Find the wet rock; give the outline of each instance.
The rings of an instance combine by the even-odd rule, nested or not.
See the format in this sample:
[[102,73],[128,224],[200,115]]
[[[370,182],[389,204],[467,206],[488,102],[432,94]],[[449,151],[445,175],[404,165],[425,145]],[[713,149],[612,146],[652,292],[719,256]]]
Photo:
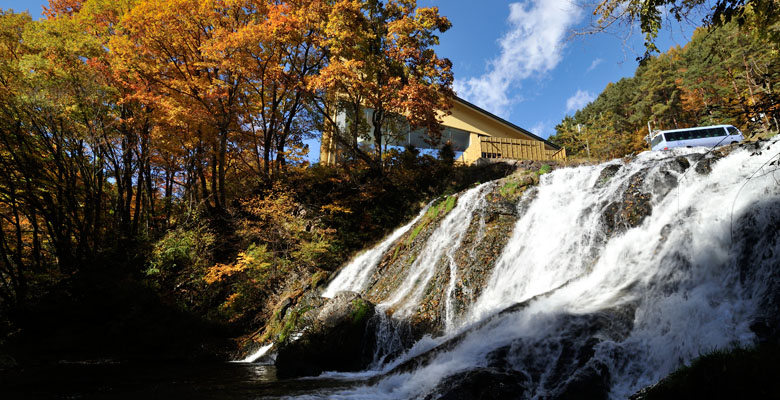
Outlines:
[[373,350],[369,343],[375,342],[371,328],[367,330],[369,321],[374,312],[374,306],[355,292],[339,292],[334,298],[327,301],[319,309],[309,310],[295,310],[315,317],[310,320],[306,320],[293,332],[278,344],[278,352],[276,360],[277,374],[281,379],[302,376],[314,376],[326,371],[358,371],[367,367],[372,360]]
[[610,164],[603,169],[600,174],[596,181],[595,188],[601,188],[605,187],[608,183],[617,173],[623,166],[619,164]]
[[613,202],[608,204],[603,208],[602,215],[602,222],[605,227],[605,233],[610,236],[640,225],[647,216],[651,215],[652,211],[652,194],[644,192],[642,189],[643,183],[647,172],[643,171],[635,174],[629,178],[628,183],[624,188],[620,201]]
[[678,178],[672,172],[668,171],[661,171],[654,176],[652,184],[652,191],[657,197],[662,198],[664,197],[678,185]]
[[775,342],[780,343],[780,274],[777,267],[780,263],[780,227],[780,197],[774,196],[754,203],[741,214],[733,216],[734,226],[732,233],[733,248],[737,256],[737,264],[740,275],[740,283],[746,286],[755,288],[753,294],[758,301],[755,316],[750,326],[751,330],[755,333],[760,342]]
[[469,400],[488,399],[493,400],[522,398],[527,389],[527,385],[529,380],[528,376],[520,372],[514,371],[507,372],[492,368],[479,368],[456,374],[443,380],[432,393],[425,397],[426,400]]
[[[659,198],[663,198],[671,191],[678,186],[678,177],[683,174],[690,168],[691,164],[689,160],[683,156],[679,156],[661,165],[658,173],[654,174],[651,184],[651,190],[654,195]],[[693,157],[699,157],[701,156],[695,155]]]
[[709,175],[712,171],[712,166],[723,157],[716,155],[712,155],[714,156],[705,157],[697,161],[695,165],[694,171],[701,175]]
[[679,156],[669,161],[662,166],[663,170],[673,171],[678,173],[682,173],[690,167],[690,162],[685,156]]
[[607,399],[610,387],[610,375],[608,367],[604,363],[597,361],[593,361],[584,368],[577,371],[566,383],[561,391],[552,398],[560,399]]
[[489,202],[485,214],[491,217],[498,215],[505,215],[510,216],[517,217],[517,209],[516,204],[508,201],[497,200],[495,201]]
[[280,305],[280,309],[276,316],[278,316],[277,317],[279,321],[283,320],[290,306],[293,304],[291,299],[289,298],[285,298]]

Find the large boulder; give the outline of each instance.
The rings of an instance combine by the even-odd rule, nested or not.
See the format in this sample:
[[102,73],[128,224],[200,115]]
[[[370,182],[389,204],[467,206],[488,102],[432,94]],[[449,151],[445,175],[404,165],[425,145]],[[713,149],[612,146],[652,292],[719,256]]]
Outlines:
[[432,393],[426,396],[425,400],[476,400],[481,399],[488,400],[515,399],[522,398],[527,389],[529,378],[521,372],[513,371],[504,371],[494,368],[485,367],[471,370],[456,374],[442,381]]
[[281,379],[304,376],[316,376],[325,371],[357,371],[365,369],[373,359],[373,351],[375,340],[374,330],[369,327],[369,322],[374,313],[374,305],[355,292],[340,292],[317,309],[304,311],[313,316],[289,335],[278,344],[278,353],[276,359],[277,375]]
[[652,200],[653,194],[643,191],[643,184],[648,171],[640,171],[631,176],[626,184],[622,188],[622,194],[619,198],[605,206],[602,211],[602,222],[605,228],[605,233],[609,236],[620,233],[626,230],[640,225],[644,220],[648,216],[652,213]]

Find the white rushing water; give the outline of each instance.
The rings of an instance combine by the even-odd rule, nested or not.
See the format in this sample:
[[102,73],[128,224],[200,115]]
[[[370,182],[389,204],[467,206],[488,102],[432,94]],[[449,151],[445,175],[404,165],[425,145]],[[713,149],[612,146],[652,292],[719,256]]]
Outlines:
[[244,359],[239,362],[249,363],[252,363],[256,361],[268,353],[269,350],[273,347],[273,343],[272,343],[265,345],[260,348],[255,352],[254,353],[249,355]]
[[[713,164],[712,172],[703,176],[689,169],[684,175],[664,167],[676,156],[686,156],[695,161],[702,150],[679,149],[667,152],[644,152],[627,164],[613,160],[622,167],[603,187],[597,187],[598,176],[607,164],[560,169],[543,176],[535,196],[523,212],[479,299],[470,308],[462,326],[454,326],[447,338],[460,337],[460,341],[434,354],[413,370],[386,376],[374,384],[338,392],[311,394],[311,398],[374,399],[421,398],[436,391],[439,384],[461,372],[491,365],[492,353],[503,348],[508,367],[527,378],[525,391],[518,398],[559,398],[567,383],[591,370],[606,371],[610,399],[624,399],[645,386],[651,385],[693,358],[714,349],[755,343],[755,336],[749,327],[780,266],[780,243],[772,226],[780,221],[780,186],[769,163],[777,158],[777,150],[751,153],[740,149]],[[414,307],[440,258],[461,244],[463,233],[484,194],[484,185],[461,194],[457,206],[441,223],[418,258],[411,274],[384,305],[395,305],[397,318],[408,314]],[[619,201],[635,174],[648,174],[638,190],[652,194],[652,213],[640,225],[611,235],[605,233],[603,214],[610,204]],[[658,182],[671,177],[681,182],[670,191]],[[426,350],[444,341],[424,338]],[[590,357],[577,362],[578,350]],[[509,312],[498,312],[519,303],[524,303]]]
[[364,289],[374,270],[386,251],[417,222],[427,211],[431,204],[427,204],[414,219],[407,224],[397,229],[392,233],[378,245],[365,251],[357,256],[346,266],[338,274],[322,293],[322,297],[331,298],[340,291],[349,291],[360,292]]
[[409,268],[409,273],[392,295],[386,300],[377,306],[380,310],[394,308],[393,317],[398,318],[404,318],[410,316],[416,309],[430,280],[434,276],[436,264],[444,257],[448,258],[450,271],[456,267],[452,257],[459,247],[473,216],[474,211],[479,207],[486,193],[486,188],[490,187],[491,183],[485,183],[466,191],[458,196],[457,204],[444,218],[433,232],[415,260]]

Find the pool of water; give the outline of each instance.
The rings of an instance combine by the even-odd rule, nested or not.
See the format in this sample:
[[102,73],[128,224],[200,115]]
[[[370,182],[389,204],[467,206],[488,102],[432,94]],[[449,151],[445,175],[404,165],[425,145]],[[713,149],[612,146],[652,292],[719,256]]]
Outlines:
[[341,380],[323,379],[277,380],[274,366],[246,363],[187,364],[164,364],[118,363],[105,360],[98,362],[63,362],[51,365],[0,371],[0,399],[137,399],[141,400],[160,399],[269,399],[317,392],[323,390],[349,387],[356,383]]

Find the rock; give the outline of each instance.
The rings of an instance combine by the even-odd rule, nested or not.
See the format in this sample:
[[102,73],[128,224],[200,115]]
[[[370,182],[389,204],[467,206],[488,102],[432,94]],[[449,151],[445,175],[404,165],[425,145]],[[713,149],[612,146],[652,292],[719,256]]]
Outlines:
[[627,185],[623,189],[623,193],[620,200],[607,204],[602,211],[602,222],[605,226],[605,233],[609,236],[637,226],[641,224],[647,216],[651,215],[652,211],[652,201],[653,195],[642,191],[643,184],[646,174],[644,170],[631,176]]
[[277,375],[281,379],[304,376],[315,376],[325,371],[358,371],[366,368],[372,360],[374,337],[373,329],[369,329],[369,321],[374,313],[374,305],[355,292],[339,292],[319,309],[302,311],[314,319],[303,318],[303,323],[291,334],[284,338],[284,342],[278,343],[278,351],[276,359]]
[[281,304],[280,306],[280,310],[277,315],[278,320],[280,321],[284,319],[289,308],[292,304],[292,302],[290,298],[285,298]]
[[528,378],[525,374],[516,371],[506,372],[491,368],[479,368],[456,374],[443,380],[437,387],[434,392],[425,397],[426,400],[469,400],[488,399],[493,400],[522,398],[527,388]]
[[596,181],[595,188],[604,188],[611,179],[611,178],[615,176],[622,166],[623,165],[617,164],[610,164],[603,169],[600,174]]
[[690,167],[690,162],[685,156],[679,156],[666,163],[662,167],[662,169],[673,171],[678,173],[682,173]]
[[572,399],[576,398],[587,399],[607,399],[610,388],[610,375],[608,367],[603,363],[599,361],[593,361],[586,367],[577,371],[566,383],[562,391],[554,397],[560,399]]
[[716,155],[712,156],[703,158],[697,161],[694,168],[695,172],[701,175],[708,175],[712,170],[712,166],[723,157]]
[[654,176],[652,184],[652,192],[660,198],[664,197],[678,185],[678,179],[672,172],[668,171],[661,171]]

